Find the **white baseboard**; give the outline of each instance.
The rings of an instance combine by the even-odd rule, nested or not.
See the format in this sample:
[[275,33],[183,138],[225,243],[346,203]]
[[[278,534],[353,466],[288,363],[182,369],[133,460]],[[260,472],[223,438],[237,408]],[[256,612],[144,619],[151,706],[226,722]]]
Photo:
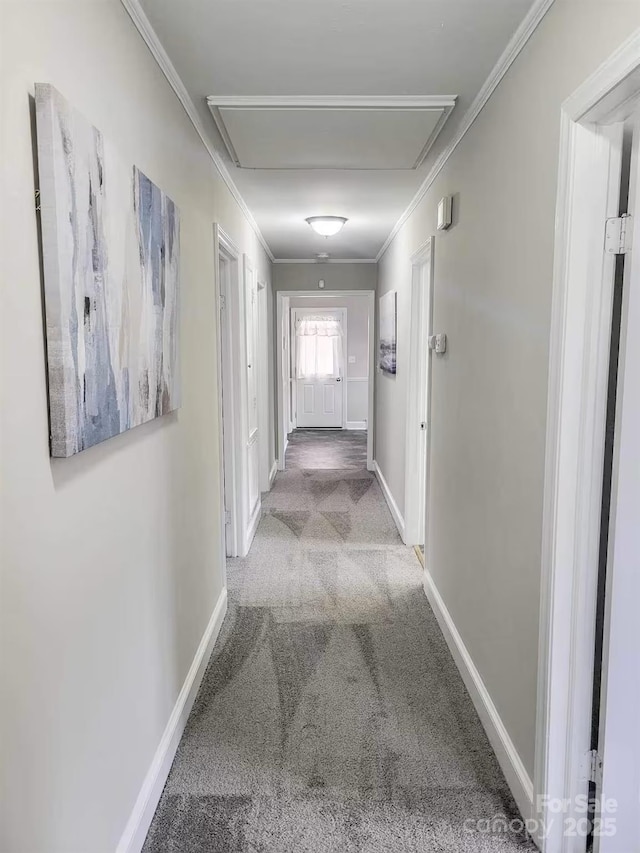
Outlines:
[[139,794],[119,842],[116,853],[139,853],[142,849],[148,830],[154,815],[190,712],[194,702],[215,643],[219,634],[227,609],[227,592],[225,587],[219,597],[172,712],[148,771],[145,777]]
[[278,470],[278,460],[274,460],[269,476],[269,489],[271,489],[275,480]]
[[250,520],[245,535],[243,545],[243,551],[239,556],[243,557],[247,555],[250,549],[262,516],[262,509],[260,500],[258,500],[256,507]]
[[346,421],[346,430],[367,430],[367,423],[366,419],[361,421]]
[[403,542],[405,541],[405,523],[394,498],[384,477],[378,465],[377,461],[373,460],[373,468],[382,490],[384,496],[397,527]]
[[284,441],[284,445],[281,457],[277,459],[277,467],[279,471],[285,470],[286,451],[287,451],[289,441],[287,436]]
[[423,582],[424,590],[475,707],[523,818],[527,819],[532,816],[533,800],[533,784],[481,677],[429,572],[425,569]]

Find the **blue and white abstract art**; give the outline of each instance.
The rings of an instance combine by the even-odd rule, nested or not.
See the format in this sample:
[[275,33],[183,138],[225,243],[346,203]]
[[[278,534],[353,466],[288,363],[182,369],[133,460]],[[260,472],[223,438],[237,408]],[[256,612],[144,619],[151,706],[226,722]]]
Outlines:
[[179,253],[179,213],[171,199],[134,166],[125,166],[101,136],[50,84],[35,85],[43,256],[51,442],[51,456],[66,457],[178,408],[179,403],[178,334]]

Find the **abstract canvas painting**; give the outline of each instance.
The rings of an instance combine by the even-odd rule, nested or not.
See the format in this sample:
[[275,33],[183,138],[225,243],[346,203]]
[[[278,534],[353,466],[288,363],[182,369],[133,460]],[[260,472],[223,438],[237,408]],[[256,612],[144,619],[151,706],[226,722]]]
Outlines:
[[396,375],[396,291],[391,291],[379,298],[379,353],[378,366],[382,371],[392,375]]
[[36,104],[50,414],[51,456],[67,457],[118,434],[176,409],[179,404],[178,328],[179,258],[179,213],[172,200],[135,166],[124,164],[95,127],[85,120],[50,84],[36,84]]

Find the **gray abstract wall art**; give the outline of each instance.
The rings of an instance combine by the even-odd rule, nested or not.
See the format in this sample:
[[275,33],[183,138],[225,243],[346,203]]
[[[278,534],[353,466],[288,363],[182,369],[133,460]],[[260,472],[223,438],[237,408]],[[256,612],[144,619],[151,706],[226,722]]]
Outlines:
[[378,365],[381,371],[394,376],[397,368],[396,361],[396,346],[397,324],[396,291],[390,291],[379,298],[379,342]]
[[51,456],[67,457],[179,407],[178,322],[179,267],[179,213],[172,200],[136,167],[124,165],[96,128],[92,127],[50,84],[36,84],[36,105],[51,437]]

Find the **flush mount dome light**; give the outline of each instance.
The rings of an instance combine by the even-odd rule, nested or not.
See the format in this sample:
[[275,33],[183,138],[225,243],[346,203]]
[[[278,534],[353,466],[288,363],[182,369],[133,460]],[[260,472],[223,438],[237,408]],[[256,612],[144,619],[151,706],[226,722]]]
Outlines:
[[314,216],[306,218],[306,221],[318,235],[327,237],[336,235],[348,220],[344,217],[336,216]]

